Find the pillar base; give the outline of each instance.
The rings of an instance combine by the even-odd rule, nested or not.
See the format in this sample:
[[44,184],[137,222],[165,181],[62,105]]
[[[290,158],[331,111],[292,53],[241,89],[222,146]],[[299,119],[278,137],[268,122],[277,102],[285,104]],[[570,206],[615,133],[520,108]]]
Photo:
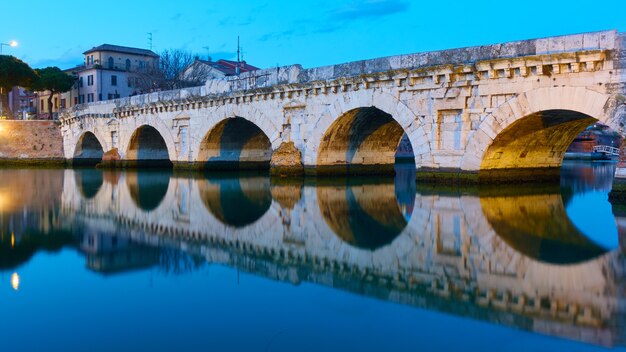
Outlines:
[[109,162],[103,161],[105,162],[99,164],[99,167],[111,167],[115,168],[118,167],[131,169],[154,168],[173,168],[173,163],[169,160],[122,160],[120,161],[113,161]]
[[626,202],[626,178],[618,176],[618,172],[616,172],[616,175],[613,181],[612,189],[609,193],[609,200],[612,202]]
[[273,176],[283,177],[287,177],[302,176],[304,173],[304,168],[300,165],[296,165],[294,166],[272,166],[270,169],[270,174]]
[[272,154],[270,163],[271,167],[270,171],[271,175],[281,177],[300,176],[304,174],[304,169],[302,163],[302,158],[300,150],[295,145],[293,142],[283,142]]
[[395,164],[370,165],[350,164],[348,165],[345,164],[341,165],[324,165],[313,167],[305,167],[305,174],[308,175],[320,177],[349,176],[363,175],[366,176],[393,176],[395,173]]
[[552,168],[527,168],[505,169],[496,169],[476,171],[469,171],[457,169],[418,169],[416,175],[417,181],[428,183],[455,184],[508,184],[531,183],[556,183],[560,182],[560,167]]

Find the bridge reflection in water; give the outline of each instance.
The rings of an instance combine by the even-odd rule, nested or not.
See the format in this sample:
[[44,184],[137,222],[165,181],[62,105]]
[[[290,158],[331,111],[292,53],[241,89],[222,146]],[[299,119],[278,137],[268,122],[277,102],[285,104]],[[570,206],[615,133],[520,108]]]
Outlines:
[[[575,211],[576,197],[593,191],[608,191],[601,179],[613,173],[574,167],[570,171],[601,177],[590,188],[583,183],[587,178],[577,176],[575,183],[566,175],[560,187],[536,186],[521,188],[433,189],[417,186],[401,169],[395,179],[368,178],[299,180],[271,179],[257,174],[217,175],[186,177],[155,171],[130,172],[87,170],[0,170],[0,223],[3,235],[0,240],[0,271],[10,271],[29,260],[38,250],[51,251],[73,246],[86,256],[88,269],[107,275],[159,265],[176,271],[193,270],[204,262],[222,264],[268,278],[295,283],[309,282],[410,305],[601,345],[624,345],[624,262],[617,239],[602,239],[602,234],[588,232],[577,218],[586,216]],[[608,233],[618,237],[620,217],[611,223]],[[39,190],[11,198],[14,189]],[[605,197],[603,207],[611,209]]]

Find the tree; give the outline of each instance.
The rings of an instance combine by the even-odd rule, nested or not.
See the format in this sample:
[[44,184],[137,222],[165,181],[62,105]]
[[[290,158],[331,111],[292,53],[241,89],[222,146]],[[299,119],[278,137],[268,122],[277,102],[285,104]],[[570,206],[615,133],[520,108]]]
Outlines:
[[52,101],[54,94],[67,92],[67,91],[71,90],[76,78],[64,72],[57,67],[48,67],[41,69],[36,69],[35,72],[38,76],[31,86],[31,89],[35,91],[50,91],[50,94],[48,98],[48,111],[52,114],[53,106]]
[[139,86],[143,91],[166,90],[170,90],[203,85],[206,81],[207,73],[204,67],[197,70],[192,70],[185,72],[187,68],[195,62],[197,57],[190,52],[180,49],[167,49],[159,53],[160,57],[157,66],[149,69],[145,72],[139,75],[138,80]]
[[8,101],[8,94],[11,89],[16,86],[26,87],[30,87],[37,78],[37,74],[31,69],[29,65],[18,59],[12,56],[4,55],[0,55],[0,111],[3,111],[7,114],[11,114]]

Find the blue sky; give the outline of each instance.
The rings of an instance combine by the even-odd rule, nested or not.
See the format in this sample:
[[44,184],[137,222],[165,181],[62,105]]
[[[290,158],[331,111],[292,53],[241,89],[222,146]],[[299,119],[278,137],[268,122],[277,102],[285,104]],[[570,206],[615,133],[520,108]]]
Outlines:
[[67,68],[82,62],[82,52],[92,47],[105,43],[148,48],[148,32],[153,34],[154,51],[182,48],[206,57],[208,47],[213,58],[235,58],[237,35],[241,36],[245,60],[254,65],[264,68],[297,63],[310,67],[392,55],[494,43],[548,36],[611,29],[626,31],[626,0],[607,0],[599,2],[577,1],[544,3],[499,1],[452,1],[368,0],[272,1],[150,0],[84,2],[65,0],[3,1],[0,41],[4,43],[14,39],[21,44],[16,48],[3,47],[4,54],[13,54],[37,68],[52,65]]

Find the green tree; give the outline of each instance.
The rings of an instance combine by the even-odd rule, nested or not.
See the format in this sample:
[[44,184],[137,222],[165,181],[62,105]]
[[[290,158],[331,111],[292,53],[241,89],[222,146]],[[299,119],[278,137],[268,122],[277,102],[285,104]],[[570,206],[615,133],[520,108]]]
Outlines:
[[48,112],[52,113],[53,102],[52,104],[54,94],[68,92],[72,87],[76,78],[64,72],[57,67],[49,67],[41,69],[34,69],[38,77],[31,86],[32,91],[50,91],[50,94],[48,98]]
[[16,86],[26,87],[30,87],[37,78],[37,74],[31,69],[29,65],[18,59],[12,56],[4,55],[0,55],[0,106],[4,109],[0,109],[7,115],[11,114],[11,110],[9,109],[8,98],[8,94],[11,89]]

